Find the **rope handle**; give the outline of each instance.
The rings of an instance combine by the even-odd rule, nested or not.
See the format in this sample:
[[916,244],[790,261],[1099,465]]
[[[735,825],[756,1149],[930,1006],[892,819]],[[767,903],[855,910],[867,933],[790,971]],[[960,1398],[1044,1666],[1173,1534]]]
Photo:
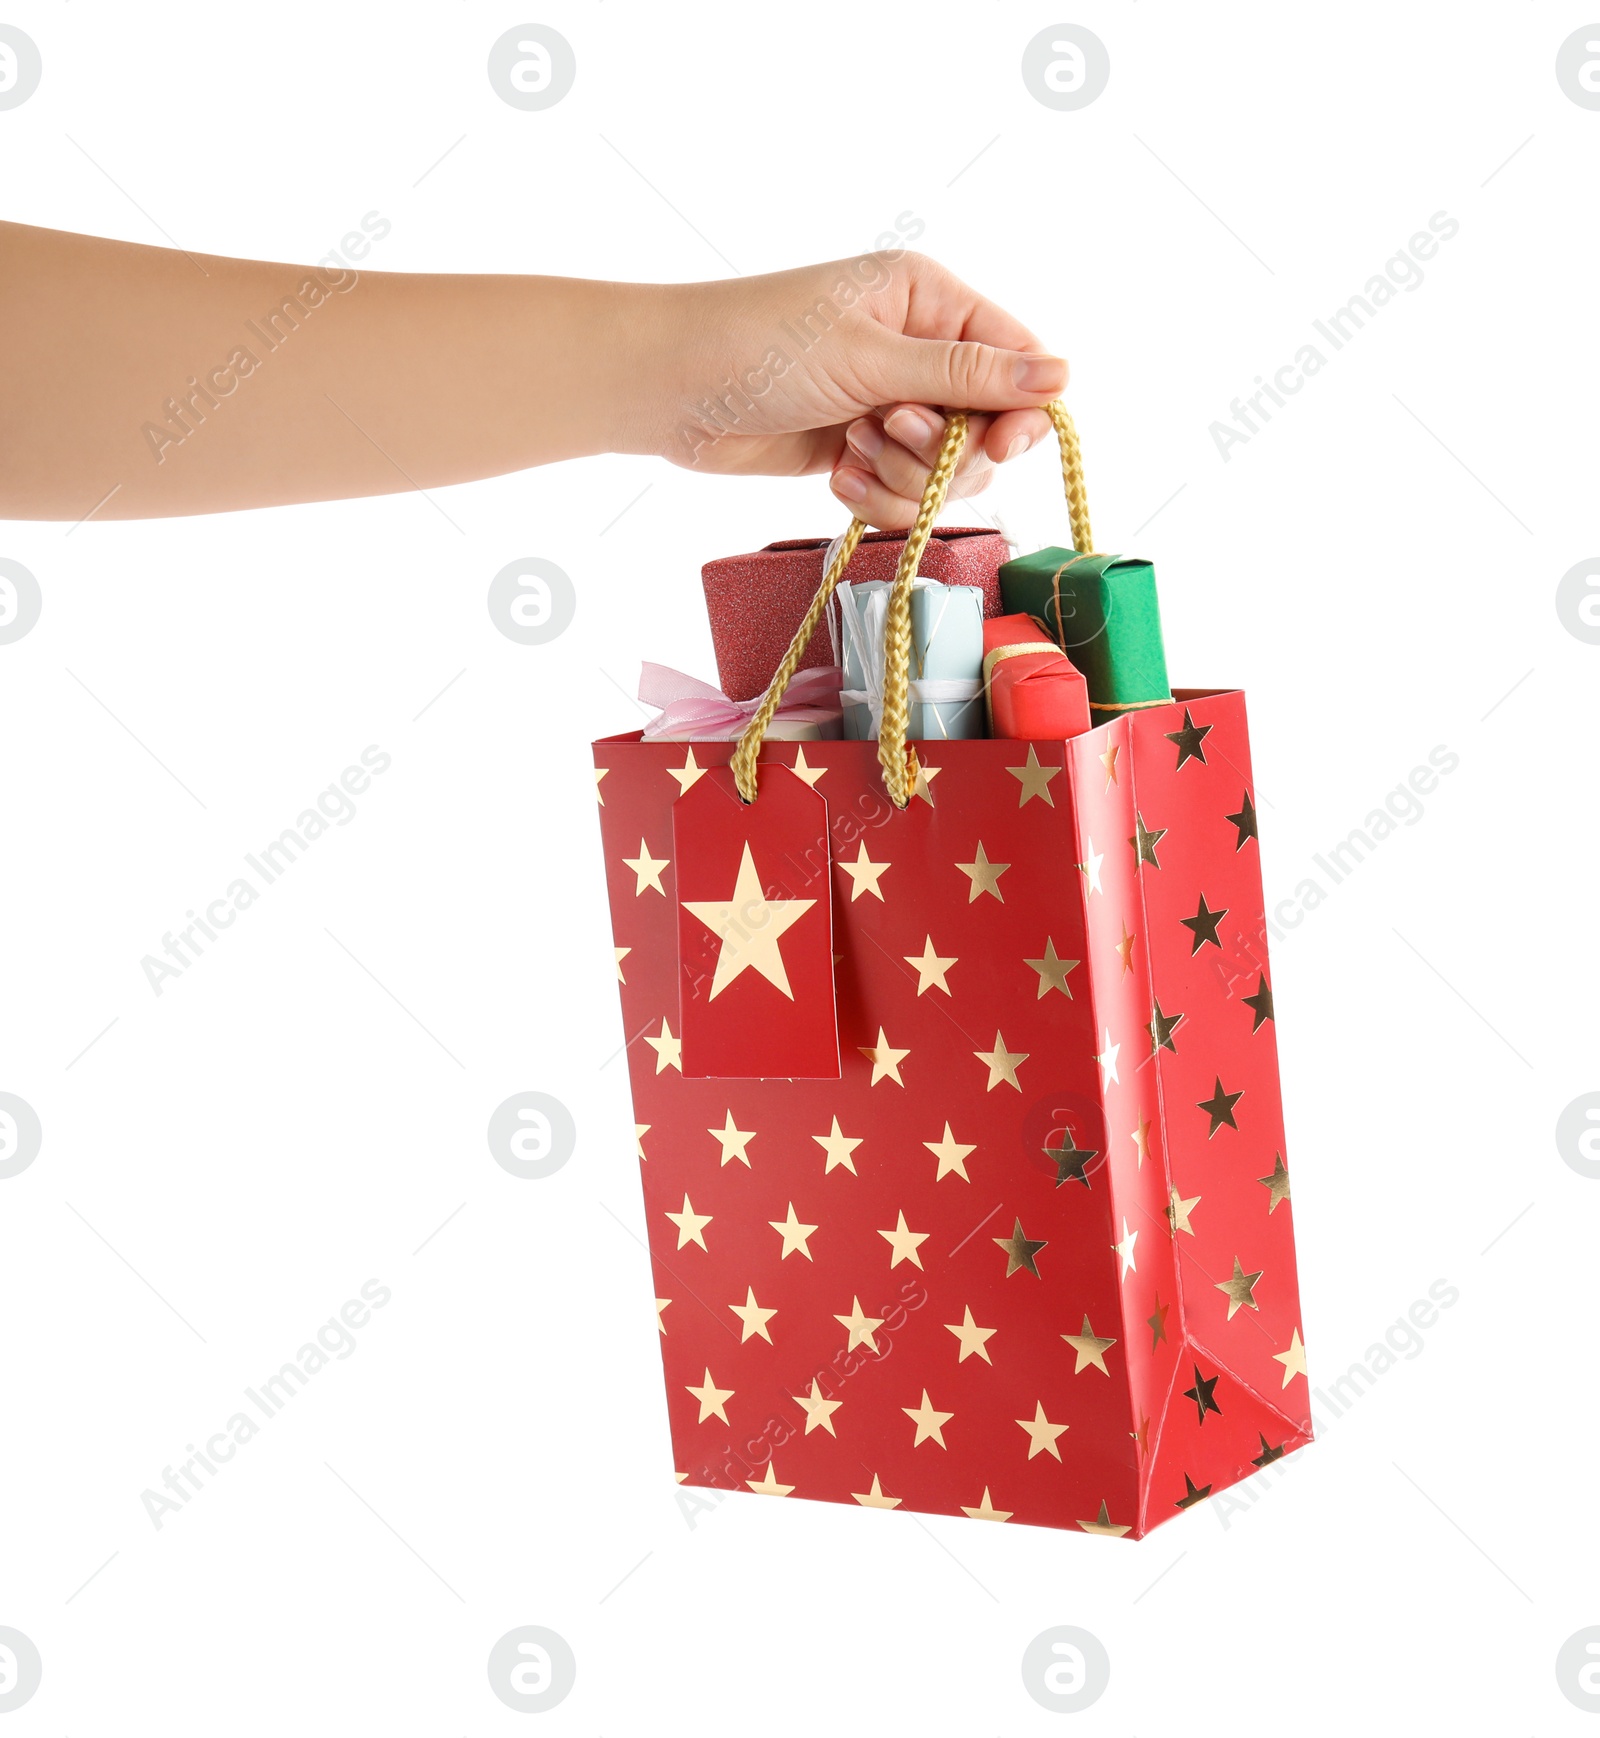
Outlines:
[[[885,632],[885,670],[878,756],[889,794],[897,809],[906,808],[920,776],[915,748],[907,739],[909,724],[910,598],[919,563],[945,499],[966,439],[967,419],[965,412],[952,412],[897,568],[889,602]],[[753,803],[757,794],[757,764],[763,738],[832,595],[867,528],[863,519],[853,517],[839,548],[772,679],[764,699],[738,743],[729,763],[742,800]],[[1093,545],[1077,432],[1069,414],[1058,400],[1043,406],[1058,435],[1063,483],[1076,551],[1091,554]]]

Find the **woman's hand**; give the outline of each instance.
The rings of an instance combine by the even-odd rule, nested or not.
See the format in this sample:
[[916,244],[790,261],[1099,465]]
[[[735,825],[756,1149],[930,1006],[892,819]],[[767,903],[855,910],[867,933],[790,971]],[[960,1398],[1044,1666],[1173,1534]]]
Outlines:
[[630,450],[651,450],[690,468],[722,473],[795,475],[829,470],[833,493],[848,510],[881,529],[910,526],[945,427],[939,406],[975,411],[951,495],[972,496],[987,487],[996,465],[1025,451],[1050,431],[1041,406],[1061,392],[1068,365],[1047,352],[1027,328],[930,259],[911,253],[873,255],[749,279],[662,289],[659,317],[645,321],[657,354],[645,373],[655,378],[650,415],[618,443]]

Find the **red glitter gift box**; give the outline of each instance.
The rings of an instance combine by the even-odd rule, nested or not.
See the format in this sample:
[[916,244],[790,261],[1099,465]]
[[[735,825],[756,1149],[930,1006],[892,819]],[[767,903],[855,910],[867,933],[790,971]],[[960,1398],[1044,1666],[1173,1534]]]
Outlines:
[[[718,559],[704,564],[702,578],[721,690],[730,700],[743,701],[762,695],[821,582],[829,539],[811,538],[776,542],[750,554]],[[999,568],[1011,554],[1005,539],[997,532],[978,528],[946,527],[934,530],[920,564],[920,576],[947,584],[971,585],[983,590],[985,616],[1000,613]],[[862,537],[850,569],[850,581],[892,580],[906,541],[905,533],[871,532]],[[837,662],[826,632],[814,636],[802,660],[801,668]]]
[[[1306,1442],[1311,1434],[1244,697],[1234,690],[1184,690],[1069,740],[895,742],[885,707],[885,777],[872,742],[746,745],[645,743],[634,733],[595,744],[596,774],[677,1477],[683,1484],[1138,1536]],[[740,767],[756,779],[754,803],[738,801]]]

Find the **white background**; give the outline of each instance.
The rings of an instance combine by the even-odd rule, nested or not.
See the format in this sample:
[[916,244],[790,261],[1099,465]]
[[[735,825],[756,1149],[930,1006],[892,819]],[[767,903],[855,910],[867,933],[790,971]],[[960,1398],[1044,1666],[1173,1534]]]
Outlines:
[[[547,1624],[576,1650],[578,1687],[540,1728],[562,1733],[1054,1730],[1018,1674],[1023,1647],[1051,1624],[1089,1628],[1111,1654],[1111,1689],[1075,1726],[1098,1733],[1588,1729],[1555,1683],[1557,1647],[1600,1616],[1594,1573],[1594,1255],[1600,1187],[1560,1161],[1554,1121],[1596,1078],[1592,899],[1597,649],[1563,629],[1554,588],[1595,546],[1595,219],[1600,117],[1562,94],[1554,56],[1588,15],[1567,5],[876,5],[837,9],[695,5],[156,7],[11,2],[0,15],[39,43],[44,83],[0,124],[4,215],[25,222],[258,258],[317,259],[374,209],[393,223],[367,267],[695,280],[859,253],[906,211],[926,225],[920,243],[1068,354],[1098,536],[1156,560],[1175,681],[1249,689],[1269,906],[1442,743],[1460,768],[1273,950],[1311,1380],[1325,1389],[1441,1278],[1461,1299],[1243,1513],[1201,1507],[1140,1543],[735,1497],[689,1526],[672,1479],[586,745],[640,720],[630,697],[642,656],[713,675],[697,580],[703,559],[843,527],[823,481],[711,481],[626,456],[422,495],[173,522],[0,525],[0,551],[38,576],[43,617],[0,661],[0,1083],[39,1111],[44,1150],[0,1195],[0,1619],[38,1644],[45,1683],[4,1733],[514,1732],[528,1723],[489,1694],[487,1652],[515,1624]],[[358,807],[157,999],[138,964],[372,743],[393,757]],[[394,1294],[336,1361],[158,1533],[139,1499],[372,1277]],[[1460,233],[1259,435],[1221,460],[1208,428],[1443,210]],[[492,1162],[483,1131],[495,1105],[527,1088],[559,1095],[578,1122],[577,1156],[551,1179],[519,1182]],[[525,554],[559,562],[578,587],[575,625],[544,648],[503,638],[484,607],[492,574]],[[1027,40],[1065,17],[1096,31],[1112,58],[1107,92],[1079,113],[1042,107],[1018,73]],[[531,16],[573,43],[577,85],[555,109],[520,113],[489,88],[489,44]],[[1035,453],[983,502],[1026,547],[1065,539],[1051,459]]]

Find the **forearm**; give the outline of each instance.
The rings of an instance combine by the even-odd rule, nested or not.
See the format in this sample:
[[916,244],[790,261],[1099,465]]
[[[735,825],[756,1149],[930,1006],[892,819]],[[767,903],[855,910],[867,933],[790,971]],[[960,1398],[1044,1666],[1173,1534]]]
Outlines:
[[436,487],[611,449],[662,339],[668,295],[653,288],[555,278],[382,273],[231,260],[0,223],[0,517],[66,519],[178,515]]

